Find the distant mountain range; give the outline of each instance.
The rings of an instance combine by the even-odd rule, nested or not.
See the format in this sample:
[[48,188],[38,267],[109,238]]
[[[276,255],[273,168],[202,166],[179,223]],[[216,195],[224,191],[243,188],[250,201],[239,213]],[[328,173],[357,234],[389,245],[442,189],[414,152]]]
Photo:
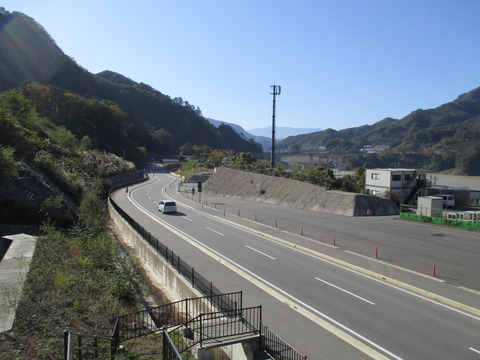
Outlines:
[[[418,109],[401,119],[386,118],[372,125],[366,125],[337,131],[332,129],[307,134],[288,137],[278,144],[278,149],[300,148],[308,152],[316,152],[322,147],[331,153],[344,154],[351,167],[357,167],[363,164],[369,167],[400,167],[421,168],[437,171],[448,171],[452,173],[468,175],[480,175],[480,87],[462,95],[453,101],[428,110]],[[380,154],[366,154],[361,152],[367,145],[377,146],[385,150]]]
[[[246,130],[242,127],[236,124],[230,123],[209,118],[205,118],[212,124],[217,127],[221,125],[227,125],[231,127],[245,139],[252,139],[256,142],[262,145],[263,151],[268,151],[271,147],[271,142],[272,130],[271,126],[266,127],[262,128],[257,128],[249,130]],[[290,136],[293,136],[301,134],[307,134],[318,131],[321,131],[321,129],[311,128],[303,128],[281,127],[276,127],[275,132],[277,142]]]
[[[276,126],[275,133],[276,139],[281,140],[286,138],[292,136],[303,134],[308,134],[319,131],[323,129],[315,128],[304,128],[282,127]],[[256,136],[263,136],[271,138],[271,134],[272,130],[271,126],[261,128],[256,128],[248,130],[248,132]]]

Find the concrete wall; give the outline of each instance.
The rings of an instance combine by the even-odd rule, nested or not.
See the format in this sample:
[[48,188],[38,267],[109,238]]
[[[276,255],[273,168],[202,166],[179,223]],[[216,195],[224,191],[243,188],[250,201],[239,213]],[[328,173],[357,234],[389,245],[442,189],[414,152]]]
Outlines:
[[[130,226],[114,209],[109,203],[109,210],[110,216],[118,233],[121,235],[122,239],[129,247],[133,248],[135,253],[151,280],[167,290],[171,300],[176,301],[182,300],[186,298],[194,298],[204,296],[194,289],[193,289],[188,281],[167,263],[164,260],[140,235],[137,231]],[[198,349],[198,360],[210,360],[225,359],[226,356],[231,359],[245,360],[254,358],[245,354],[253,354],[252,348],[248,347],[248,351],[240,344],[232,344],[228,346]],[[200,310],[192,307],[189,315],[193,317],[199,315]],[[252,346],[254,345],[258,346],[258,342],[252,342]]]
[[284,206],[318,211],[347,216],[365,216],[369,210],[375,215],[395,215],[399,213],[398,207],[390,199],[380,198],[375,196],[328,190],[322,187],[299,181],[240,171],[223,167],[218,169],[204,184],[203,191],[205,195],[229,197],[267,203]]

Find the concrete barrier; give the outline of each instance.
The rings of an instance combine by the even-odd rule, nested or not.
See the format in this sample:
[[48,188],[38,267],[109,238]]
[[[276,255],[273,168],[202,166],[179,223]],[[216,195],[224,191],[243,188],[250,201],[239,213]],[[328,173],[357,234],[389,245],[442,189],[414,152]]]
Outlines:
[[218,169],[205,183],[202,189],[205,195],[243,199],[296,208],[305,209],[340,215],[351,216],[383,215],[399,215],[399,209],[392,200],[369,195],[360,194],[329,190],[322,187],[300,181],[246,172],[223,167]]

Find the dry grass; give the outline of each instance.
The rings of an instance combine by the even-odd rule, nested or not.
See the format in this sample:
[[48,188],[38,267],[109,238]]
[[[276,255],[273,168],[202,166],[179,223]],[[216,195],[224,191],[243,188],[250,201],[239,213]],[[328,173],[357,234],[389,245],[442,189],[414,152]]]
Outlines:
[[[120,261],[118,246],[105,234],[92,238],[81,236],[69,236],[53,231],[38,239],[33,260],[19,302],[13,328],[9,331],[0,335],[0,359],[63,359],[63,329],[92,335],[107,336],[111,334],[117,315],[137,311],[143,294],[140,278],[134,272],[133,266],[130,262]],[[133,275],[134,279],[126,279]]]

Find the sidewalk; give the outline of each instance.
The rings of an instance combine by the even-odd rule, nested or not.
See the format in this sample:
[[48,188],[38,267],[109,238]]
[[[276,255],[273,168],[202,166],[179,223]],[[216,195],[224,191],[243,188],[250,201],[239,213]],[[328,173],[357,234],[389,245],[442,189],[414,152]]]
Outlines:
[[1,237],[3,243],[11,242],[5,255],[0,262],[0,332],[4,332],[9,331],[12,327],[15,316],[16,308],[22,292],[24,282],[32,260],[36,242],[36,238],[32,236],[23,234]]

